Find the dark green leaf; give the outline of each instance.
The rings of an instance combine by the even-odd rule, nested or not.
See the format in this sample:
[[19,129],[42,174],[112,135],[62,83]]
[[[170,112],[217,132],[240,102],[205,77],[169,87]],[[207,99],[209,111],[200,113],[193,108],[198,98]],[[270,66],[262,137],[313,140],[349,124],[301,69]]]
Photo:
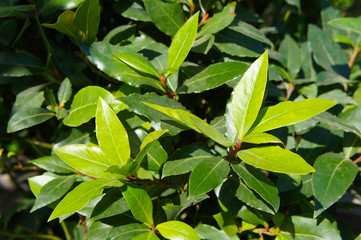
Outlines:
[[148,59],[141,55],[137,53],[124,52],[120,52],[118,53],[114,53],[113,55],[131,67],[137,70],[138,71],[151,75],[155,76],[156,78],[160,76],[159,75],[157,71],[149,61]]
[[139,235],[143,233],[149,232],[149,228],[147,225],[135,223],[131,223],[131,224],[124,225],[117,227],[113,228],[109,234],[107,240],[130,240]]
[[136,21],[151,21],[151,20],[146,11],[142,2],[142,1],[137,0],[133,1],[129,0],[124,0],[116,2],[112,5],[115,11],[116,12],[124,17],[129,18]]
[[22,109],[16,112],[10,119],[8,123],[7,132],[9,133],[14,132],[31,127],[38,124],[42,123],[48,120],[54,116],[54,113],[46,109],[38,108],[29,108],[25,109]]
[[286,36],[280,45],[279,51],[283,56],[286,60],[287,66],[287,68],[290,74],[291,79],[294,79],[297,75],[301,67],[302,62],[300,49],[297,43],[288,35],[286,35]]
[[290,101],[280,103],[274,106],[268,107],[263,108],[260,112],[255,122],[254,127],[251,131],[254,132],[262,132],[288,125],[303,121],[325,111],[335,105],[335,102],[329,100],[321,99],[306,99],[306,100],[294,102]]
[[72,86],[70,80],[67,78],[65,78],[61,84],[57,93],[57,97],[59,102],[59,105],[62,106],[71,98],[72,92]]
[[212,35],[205,35],[195,40],[193,43],[191,50],[193,52],[205,54],[207,54],[212,47],[214,43],[215,39],[216,38]]
[[245,162],[253,166],[271,171],[283,173],[302,174],[306,174],[314,171],[314,169],[298,155],[286,149],[281,148],[277,146],[264,146],[266,147],[249,148],[251,149],[242,150],[237,153],[238,157]]
[[95,39],[97,34],[100,21],[100,8],[99,1],[97,0],[84,0],[81,5],[77,8],[74,19],[74,24],[85,36],[86,41],[85,42],[89,44],[93,42],[94,42]]
[[241,33],[248,37],[258,41],[261,42],[265,43],[270,46],[274,46],[273,45],[272,41],[267,38],[260,30],[254,27],[254,26],[243,21],[238,21],[236,25],[234,25],[232,24],[229,28],[233,30]]
[[157,225],[156,228],[160,233],[160,234],[166,238],[176,240],[176,239],[189,240],[200,240],[199,236],[198,235],[194,229],[185,223],[178,221],[169,221]]
[[43,63],[39,59],[32,55],[26,52],[0,52],[0,75],[6,77],[20,77],[43,73],[45,70]]
[[73,22],[74,20],[75,15],[74,11],[66,10],[59,16],[57,22],[53,24],[41,24],[45,27],[49,27],[48,28],[54,29],[70,37],[75,41],[79,40],[80,35],[79,31]]
[[151,226],[153,225],[153,207],[151,199],[145,190],[142,189],[134,186],[127,185],[126,190],[122,190],[122,193],[127,202],[130,209],[135,219],[148,225]]
[[226,27],[231,24],[235,16],[235,12],[236,2],[232,2],[225,6],[222,10],[222,11],[213,15],[204,25],[199,32],[197,36],[200,37],[209,34],[214,34],[220,31]]
[[192,172],[189,181],[189,197],[194,196],[206,193],[213,189],[222,183],[222,182],[226,177],[229,171],[228,162],[220,157],[211,157],[213,158],[205,159],[199,163]]
[[31,210],[31,212],[32,212],[49,204],[57,200],[65,194],[72,186],[75,180],[75,177],[76,176],[72,175],[68,177],[59,177],[47,183],[41,190]]
[[73,173],[76,171],[58,157],[54,155],[52,156],[47,156],[39,158],[36,159],[31,161],[31,163],[41,168],[51,172],[62,173]]
[[65,196],[62,200],[56,207],[50,216],[48,222],[56,218],[70,214],[79,210],[83,208],[90,200],[94,196],[102,191],[104,187],[111,186],[119,186],[122,184],[118,180],[100,179],[84,182],[83,182]]
[[233,170],[237,173],[239,177],[243,179],[247,186],[252,189],[260,195],[267,202],[272,205],[273,209],[277,212],[280,204],[280,199],[278,196],[278,191],[275,185],[268,179],[266,175],[257,169],[243,163],[238,164],[232,164]]
[[344,132],[343,139],[343,150],[345,157],[346,158],[350,158],[358,152],[358,151],[361,147],[361,138],[358,136],[352,133],[348,132]]
[[268,59],[268,52],[266,52],[262,55],[251,65],[235,88],[232,94],[232,112],[235,125],[238,135],[238,139],[242,140],[249,130],[256,119],[257,116],[262,104],[266,85],[267,81]]
[[356,104],[356,102],[346,93],[340,89],[335,89],[319,95],[318,98],[326,99],[331,100],[339,104],[345,105],[350,104]]
[[230,239],[224,231],[220,230],[219,230],[213,226],[204,224],[200,224],[195,227],[195,230],[199,236],[203,239],[216,240],[220,239],[225,240],[230,240]]
[[343,30],[355,32],[359,34],[361,34],[361,19],[357,18],[354,18],[347,17],[343,18],[340,18],[334,19],[328,22],[328,24],[332,26],[340,29]]
[[90,240],[95,239],[106,239],[113,227],[109,225],[99,222],[93,222],[88,229],[88,231],[86,235],[86,238]]
[[177,91],[179,93],[190,93],[194,92],[199,93],[211,89],[215,88],[223,84],[233,80],[238,82],[246,71],[248,67],[248,65],[244,63],[240,62],[226,62],[222,63],[213,64],[208,67],[198,74],[191,78],[186,80],[183,84]]
[[198,21],[199,11],[197,13],[187,20],[187,21],[178,31],[174,37],[168,51],[168,66],[167,64],[168,69],[173,69],[177,70],[183,62],[187,56],[189,52],[196,37],[198,26]]
[[340,84],[344,85],[347,84],[354,82],[349,80],[348,79],[341,75],[333,72],[327,71],[323,71],[317,74],[317,82],[316,82],[318,86],[325,86],[339,83]]
[[340,114],[339,117],[342,120],[348,124],[353,126],[357,128],[360,132],[361,130],[361,124],[359,120],[361,115],[361,105],[358,105],[347,109]]
[[184,14],[179,3],[170,3],[157,0],[144,0],[145,7],[148,14],[152,21],[156,26],[160,30],[170,36],[174,36],[184,23]]
[[228,212],[220,212],[220,213],[213,215],[213,217],[217,222],[219,226],[228,236],[233,237],[231,236],[236,236],[238,232],[239,232],[238,227],[233,216]]
[[314,167],[316,171],[313,174],[312,180],[312,184],[314,192],[316,204],[315,208],[314,217],[316,217],[328,208],[338,200],[346,191],[353,181],[357,174],[359,170],[356,164],[355,164],[350,160],[345,158],[338,154],[332,153],[326,153],[317,158]]

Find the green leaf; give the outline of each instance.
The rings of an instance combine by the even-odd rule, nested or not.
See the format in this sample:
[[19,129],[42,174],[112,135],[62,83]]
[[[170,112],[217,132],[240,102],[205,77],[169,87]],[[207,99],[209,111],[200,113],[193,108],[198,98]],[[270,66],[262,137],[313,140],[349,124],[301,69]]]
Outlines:
[[60,106],[62,106],[71,98],[72,92],[72,86],[70,80],[67,78],[65,78],[61,84],[57,93],[57,95],[58,101]]
[[301,67],[302,62],[300,49],[297,43],[288,35],[286,35],[286,36],[280,45],[279,51],[283,56],[286,60],[287,66],[287,68],[290,74],[291,79],[293,80],[297,75]]
[[42,62],[37,58],[29,53],[25,52],[0,52],[0,75],[6,77],[19,77],[28,76],[45,72],[45,68]]
[[336,240],[340,240],[342,239],[336,226],[328,221],[330,220],[324,219],[320,224],[318,219],[315,219],[298,216],[293,216],[286,219],[280,229],[280,232],[284,237],[279,239],[285,239],[302,240],[306,239],[309,240],[330,240],[328,239]]
[[145,7],[148,14],[152,21],[156,26],[160,30],[170,36],[174,36],[184,23],[184,14],[180,4],[178,3],[173,3],[156,0],[144,0]]
[[232,111],[232,106],[233,96],[231,96],[226,106],[225,114],[223,119],[222,119],[225,123],[225,135],[233,144],[237,144],[238,139],[238,135],[236,125],[235,127],[234,119]]
[[80,34],[78,29],[74,24],[74,19],[75,15],[74,11],[66,10],[59,16],[57,22],[53,24],[47,24],[45,23],[41,25],[48,28],[54,29],[70,37],[75,41],[79,40]]
[[250,132],[262,132],[285,126],[300,122],[308,119],[320,113],[321,113],[334,106],[336,103],[332,101],[324,99],[306,99],[306,100],[294,102],[290,101],[280,103],[274,106],[262,108],[254,124],[254,128]]
[[314,165],[315,171],[312,178],[312,183],[316,204],[315,208],[314,217],[316,217],[319,215],[333,204],[342,197],[350,185],[351,185],[359,170],[357,165],[350,160],[346,159],[342,156],[338,154],[332,153],[327,153],[318,157]]
[[157,225],[156,228],[160,233],[162,236],[168,239],[173,240],[200,240],[200,239],[195,230],[191,227],[185,223],[178,221],[168,221]]
[[74,19],[74,25],[79,29],[85,34],[86,43],[90,44],[90,43],[94,42],[95,39],[97,34],[100,21],[100,8],[99,1],[97,0],[84,0],[81,5],[77,8]]
[[127,190],[122,190],[122,193],[127,202],[130,209],[135,219],[150,226],[154,225],[153,224],[153,207],[151,199],[145,190],[142,189],[134,186],[128,185],[127,184],[126,189]]
[[55,114],[52,112],[46,109],[38,108],[25,108],[27,109],[22,109],[16,112],[10,119],[8,123],[7,130],[8,133],[11,133],[37,125],[46,121],[53,117]]
[[346,158],[350,158],[356,154],[361,147],[361,138],[358,136],[352,133],[348,132],[344,132],[343,139],[343,150],[345,157]]
[[155,233],[151,231],[144,233],[137,236],[131,239],[134,240],[159,240],[159,239]]
[[56,177],[50,175],[44,174],[42,175],[29,178],[28,179],[30,189],[36,197],[37,196],[38,196],[42,188],[48,183],[56,178]]
[[89,240],[96,239],[106,239],[113,227],[109,225],[105,224],[101,222],[93,222],[87,230],[88,230],[86,234],[86,239],[91,239]]
[[152,132],[146,136],[140,147],[140,151],[133,162],[132,161],[132,165],[130,173],[131,174],[135,175],[137,172],[145,156],[147,155],[151,148],[158,138],[168,131],[169,130],[160,130]]
[[350,31],[360,34],[361,34],[361,20],[360,18],[356,18],[344,17],[346,18],[341,18],[333,19],[327,23],[333,27],[343,30]]
[[135,237],[141,234],[149,232],[149,228],[147,225],[135,223],[131,223],[131,224],[124,225],[117,227],[113,228],[109,234],[107,239],[115,239],[119,240],[124,239],[130,240]]
[[80,184],[65,196],[62,200],[56,207],[50,216],[48,222],[56,218],[70,214],[75,212],[83,208],[90,200],[93,196],[101,192],[105,187],[110,186],[121,186],[121,183],[117,180],[101,179],[96,180],[88,181]]
[[211,157],[213,158],[205,159],[199,163],[192,172],[189,181],[189,197],[190,197],[206,193],[213,189],[222,183],[222,182],[226,177],[229,171],[229,167],[227,161],[220,157]]
[[197,165],[204,160],[205,161],[209,159],[215,157],[211,153],[195,146],[188,146],[181,148],[177,149],[174,153],[164,165],[163,167],[162,178],[173,175],[180,175],[194,170]]
[[111,93],[104,89],[100,87],[96,86],[89,86],[81,89],[74,97],[74,99],[71,105],[71,110],[68,116],[64,119],[63,123],[68,126],[77,127],[86,122],[87,122],[96,115],[96,111],[99,98],[100,96],[106,102],[111,105],[116,112],[117,112],[126,108],[125,104],[115,99]]
[[295,174],[307,174],[314,171],[314,169],[298,155],[286,149],[281,148],[277,146],[266,146],[264,147],[260,147],[242,150],[237,153],[238,157],[245,162],[253,166],[263,169],[275,172]]
[[239,232],[238,227],[233,216],[228,212],[220,212],[220,213],[213,215],[213,217],[217,222],[220,228],[229,236],[236,236],[238,232]]
[[94,146],[92,147],[86,145],[76,144],[74,145],[68,145],[58,148],[54,150],[56,153],[62,160],[75,169],[83,173],[94,177],[105,178],[112,178],[116,177],[106,171],[109,167],[113,165],[110,159],[107,159],[103,152],[102,152],[100,148]]
[[193,52],[205,54],[207,54],[212,47],[214,43],[215,39],[216,38],[212,35],[205,35],[195,40],[193,43],[191,50]]
[[252,25],[247,23],[243,21],[238,21],[236,26],[232,24],[229,28],[230,29],[243,34],[248,37],[260,42],[265,43],[270,46],[274,46],[273,45],[272,41],[267,38],[260,30]]
[[268,57],[268,53],[267,51],[263,54],[251,65],[235,88],[232,94],[232,112],[234,121],[237,131],[239,140],[242,140],[249,130],[256,119],[257,115],[262,104],[266,85],[267,81]]
[[76,171],[59,158],[57,156],[53,155],[54,156],[47,156],[39,158],[36,159],[31,161],[31,163],[41,168],[51,172],[62,173],[73,173]]
[[106,42],[96,42],[91,45],[89,50],[90,52],[89,60],[99,69],[104,72],[111,77],[124,82],[132,86],[139,87],[143,85],[150,86],[159,90],[164,91],[160,81],[156,79],[141,75],[141,74],[134,70],[126,64],[116,58],[113,54],[120,52],[129,52],[129,49],[120,46],[116,46]]
[[105,101],[100,97],[99,100],[96,112],[96,133],[100,148],[107,158],[110,164],[113,165],[123,166],[127,163],[130,156],[130,148],[129,144],[128,135],[124,127],[117,117],[115,113]]
[[112,5],[115,11],[116,12],[124,17],[129,18],[136,21],[143,21],[147,22],[151,20],[146,11],[144,5],[142,1],[136,0],[135,1],[129,0],[124,0],[116,2]]
[[309,25],[308,32],[308,40],[310,41],[316,63],[322,67],[326,70],[331,71],[335,71],[344,76],[349,76],[348,60],[346,56],[342,51],[340,45],[333,41],[332,37],[327,33],[320,29],[314,25]]
[[120,52],[113,54],[113,55],[131,67],[140,72],[155,76],[158,79],[159,75],[157,71],[149,61],[148,59],[141,55],[137,53]]
[[187,21],[178,31],[174,37],[168,51],[168,69],[178,69],[183,62],[187,56],[189,52],[196,37],[198,26],[198,21],[199,11],[197,13],[187,20]]
[[235,17],[235,12],[236,2],[233,2],[228,4],[224,7],[221,12],[214,14],[204,25],[199,32],[197,36],[198,38],[205,35],[210,34],[214,34],[220,31],[232,23],[232,22]]
[[238,82],[246,71],[248,67],[247,64],[240,62],[225,62],[221,63],[213,64],[208,67],[198,74],[191,78],[186,80],[183,84],[177,91],[179,93],[193,93],[193,92],[197,93],[212,89],[217,87],[223,84],[233,80]]
[[194,229],[201,238],[202,239],[218,240],[219,239],[226,240],[230,240],[230,239],[223,230],[218,230],[216,227],[204,224],[198,224]]
[[283,142],[278,138],[270,134],[261,132],[251,132],[251,133],[246,135],[243,140],[243,142],[254,144],[258,144],[273,143],[279,143],[283,144]]
[[75,175],[70,175],[72,176],[64,177],[59,177],[47,183],[41,190],[30,212],[32,212],[45,206],[57,200],[65,194],[72,186],[75,181]]
[[280,204],[280,199],[278,195],[278,191],[276,186],[268,179],[266,175],[257,169],[243,163],[238,164],[232,164],[232,169],[237,173],[239,177],[243,179],[247,186],[252,189],[256,192],[266,201],[271,204],[275,212],[277,212],[279,208]]
[[232,143],[223,136],[220,132],[210,125],[201,119],[194,115],[184,110],[178,109],[173,109],[153,104],[142,102],[146,105],[161,112],[175,121],[179,122],[183,125],[188,127],[198,132],[203,134],[208,137],[220,144],[227,147],[232,145]]
[[348,124],[353,126],[357,128],[360,132],[361,130],[361,124],[359,120],[359,119],[361,115],[361,105],[357,105],[349,108],[345,110],[339,114],[339,118]]

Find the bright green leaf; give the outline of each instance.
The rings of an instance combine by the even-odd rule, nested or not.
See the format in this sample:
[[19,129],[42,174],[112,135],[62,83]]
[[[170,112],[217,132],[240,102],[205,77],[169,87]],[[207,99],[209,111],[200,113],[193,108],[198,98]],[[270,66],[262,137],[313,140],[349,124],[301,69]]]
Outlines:
[[159,239],[155,233],[151,231],[144,233],[137,236],[131,239],[134,240],[159,240]]
[[279,143],[283,144],[283,142],[278,138],[270,134],[261,132],[251,132],[251,133],[246,135],[243,140],[243,142],[245,142],[253,144],[257,144],[274,143]]
[[168,69],[178,69],[183,62],[187,56],[191,48],[196,36],[198,27],[198,21],[199,11],[197,13],[187,20],[187,21],[178,31],[174,37],[168,51]]
[[266,85],[267,81],[268,61],[268,52],[266,52],[262,55],[251,65],[235,88],[232,94],[232,112],[234,121],[238,134],[238,139],[242,140],[247,133],[256,119],[257,115],[262,104]]
[[130,156],[130,148],[129,144],[128,135],[124,127],[118,118],[115,113],[105,101],[100,97],[99,100],[96,112],[96,133],[100,148],[107,158],[112,165],[116,165],[123,166],[127,163]]
[[298,174],[306,174],[314,171],[314,169],[298,155],[286,149],[281,148],[277,146],[264,146],[266,147],[249,148],[251,149],[242,150],[237,153],[238,157],[245,162],[255,167],[271,171],[283,173]]
[[316,204],[315,208],[314,217],[316,217],[324,211],[341,198],[348,188],[351,185],[359,170],[356,164],[355,164],[350,160],[345,158],[338,154],[332,153],[327,153],[318,157],[314,165],[315,171],[312,178],[312,183]]
[[212,216],[214,217],[214,218],[217,222],[220,228],[229,236],[234,236],[239,232],[238,227],[233,216],[228,212],[221,212]]
[[121,183],[117,180],[100,179],[84,182],[83,182],[66,195],[62,200],[56,207],[50,216],[48,222],[56,218],[70,214],[75,212],[83,208],[90,200],[93,196],[101,192],[105,187],[110,186],[121,186]]
[[157,225],[156,228],[160,233],[162,236],[168,239],[173,240],[200,240],[199,236],[197,234],[194,229],[185,223],[178,221],[169,221]]
[[303,121],[323,112],[332,107],[337,103],[329,100],[323,99],[306,99],[306,100],[294,102],[290,101],[280,103],[274,106],[262,108],[254,124],[256,126],[250,131],[255,132],[262,132]]
[[71,98],[72,92],[72,86],[70,80],[67,78],[65,78],[61,84],[57,93],[57,95],[58,101],[60,106],[62,106]]

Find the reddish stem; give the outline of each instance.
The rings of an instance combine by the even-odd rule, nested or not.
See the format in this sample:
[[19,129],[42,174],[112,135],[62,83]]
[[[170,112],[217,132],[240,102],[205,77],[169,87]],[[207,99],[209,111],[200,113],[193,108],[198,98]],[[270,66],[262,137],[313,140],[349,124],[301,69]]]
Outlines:
[[241,143],[240,139],[234,147],[230,147],[229,150],[227,157],[229,159],[230,159],[234,158],[241,147],[242,141]]

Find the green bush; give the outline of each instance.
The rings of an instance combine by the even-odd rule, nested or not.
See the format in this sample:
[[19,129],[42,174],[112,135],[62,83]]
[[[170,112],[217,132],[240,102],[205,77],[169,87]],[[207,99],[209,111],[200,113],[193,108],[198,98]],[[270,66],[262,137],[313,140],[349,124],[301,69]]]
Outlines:
[[[185,240],[208,239],[354,239],[361,231],[360,227],[352,229],[340,214],[355,214],[360,207],[361,181],[359,170],[361,141],[361,92],[359,86],[360,73],[361,19],[352,17],[360,11],[357,7],[343,13],[325,1],[316,1],[310,6],[305,2],[298,1],[152,0],[107,0],[19,1],[0,1],[0,54],[1,174],[8,176],[24,190],[22,200],[4,211],[0,217],[0,239],[164,239]],[[347,10],[355,1],[333,1],[334,6]],[[26,177],[35,200],[21,183]]]

